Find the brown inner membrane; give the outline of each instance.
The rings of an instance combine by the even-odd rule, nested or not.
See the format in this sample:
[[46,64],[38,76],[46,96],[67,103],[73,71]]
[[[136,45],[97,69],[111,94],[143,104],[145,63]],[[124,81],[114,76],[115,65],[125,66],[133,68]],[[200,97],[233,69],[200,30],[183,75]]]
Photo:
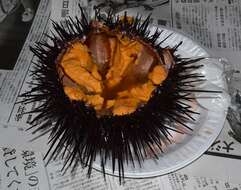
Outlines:
[[[63,86],[65,94],[69,97],[70,100],[84,101],[86,104],[94,107],[98,115],[107,115],[111,114],[116,115],[123,115],[132,113],[140,106],[146,103],[150,98],[152,93],[156,86],[161,84],[166,79],[167,75],[166,65],[163,64],[157,52],[147,44],[137,38],[132,38],[128,37],[122,33],[115,31],[109,31],[106,26],[100,26],[100,23],[94,23],[92,32],[83,40],[76,40],[71,42],[67,49],[64,50],[58,60],[57,68],[60,76],[63,78]],[[167,49],[164,55],[164,61],[169,58],[168,62],[172,61],[172,56],[171,58],[170,53]]]

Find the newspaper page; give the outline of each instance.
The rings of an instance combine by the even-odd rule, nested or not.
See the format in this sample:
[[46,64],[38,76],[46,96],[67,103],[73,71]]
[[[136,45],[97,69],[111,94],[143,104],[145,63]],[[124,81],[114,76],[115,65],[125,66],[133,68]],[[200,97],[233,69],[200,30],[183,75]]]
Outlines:
[[[105,182],[103,176],[100,172],[93,172],[93,178],[87,179],[85,171],[81,168],[78,169],[75,177],[69,173],[61,174],[61,161],[52,162],[47,167],[48,177],[51,189],[92,189],[96,188],[103,189],[157,189],[174,190],[179,189],[183,190],[196,189],[240,189],[239,168],[240,161],[238,157],[240,156],[239,129],[237,124],[240,124],[240,116],[230,114],[229,122],[226,122],[224,129],[219,137],[210,148],[207,153],[198,160],[183,169],[165,176],[148,179],[128,179],[123,187],[118,185],[118,178],[108,176]],[[181,30],[191,36],[195,40],[210,49],[215,56],[227,57],[235,66],[233,70],[229,70],[232,75],[231,80],[232,84],[238,85],[239,75],[237,64],[239,50],[232,50],[232,48],[227,48],[215,46],[210,47],[204,44],[204,40],[199,39],[190,31],[194,30],[189,25],[197,25],[189,21],[186,25],[182,19],[182,29],[175,24],[175,19],[176,11],[183,15],[184,6],[188,7],[201,5],[199,9],[209,9],[209,3],[213,3],[211,7],[228,6],[231,2],[238,6],[238,1],[232,1],[228,2],[224,1],[220,4],[216,1],[157,1],[116,1],[111,4],[107,1],[91,1],[69,0],[52,1],[52,13],[51,17],[55,20],[61,20],[69,16],[80,14],[77,6],[80,2],[81,4],[89,14],[93,14],[93,9],[96,5],[104,10],[115,7],[117,12],[127,11],[134,15],[139,12],[145,15],[152,13],[153,19],[153,24],[172,26]],[[25,82],[32,79],[27,74],[30,67],[30,62],[23,65],[24,61],[18,61],[10,72],[19,71],[24,77],[24,84],[21,80],[16,86],[17,91],[14,97],[6,107],[11,107],[2,121],[10,121],[3,125],[6,136],[8,132],[12,134],[14,127],[20,130],[14,133],[22,135],[21,139],[15,139],[14,144],[22,141],[25,148],[29,146],[38,151],[45,152],[47,137],[42,137],[42,139],[35,141],[29,141],[29,133],[24,132],[28,121],[33,116],[21,114],[23,109],[28,110],[34,109],[34,104],[31,108],[24,105],[16,105],[16,96],[31,87]],[[41,0],[32,28],[36,24],[35,32],[28,36],[26,45],[29,37],[31,42],[39,40],[43,32],[48,30],[48,19],[50,12],[47,0]],[[211,30],[212,35],[216,34],[215,26],[212,19],[212,23],[206,28]],[[4,70],[0,77],[0,81],[14,81],[3,78],[9,75]],[[239,90],[234,90],[234,98],[233,103],[238,102],[239,94]],[[210,22],[201,14],[195,16],[201,21]],[[0,138],[0,143],[9,143],[7,139]],[[233,17],[231,19],[229,14],[227,14],[228,19],[238,20],[239,18]],[[236,129],[229,125],[230,121],[234,122],[233,126],[237,126]],[[29,43],[21,52],[27,50],[30,57],[28,49]],[[209,167],[215,165],[220,162],[219,168]],[[192,17],[188,15],[186,19],[192,19],[195,15]],[[23,57],[20,52],[19,60]],[[188,9],[191,15],[193,11]],[[217,19],[221,16],[217,14]],[[232,60],[236,60],[236,65]],[[234,36],[231,34],[232,41]],[[225,29],[229,26],[225,25]],[[217,44],[217,41],[212,42]]]

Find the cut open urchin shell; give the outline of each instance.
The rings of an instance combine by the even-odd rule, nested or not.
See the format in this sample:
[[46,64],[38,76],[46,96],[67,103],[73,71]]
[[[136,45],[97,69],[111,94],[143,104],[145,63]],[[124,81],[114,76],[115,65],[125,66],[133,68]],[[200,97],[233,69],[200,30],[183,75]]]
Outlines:
[[[94,20],[88,21],[82,9],[82,18],[69,18],[64,24],[53,22],[54,32],[49,38],[52,43],[42,42],[37,42],[35,46],[30,49],[38,57],[38,61],[34,66],[32,73],[33,79],[33,89],[21,95],[26,103],[40,101],[41,105],[33,111],[36,115],[32,122],[31,128],[35,128],[34,132],[39,131],[43,132],[50,131],[50,149],[46,155],[50,160],[62,156],[65,160],[64,168],[74,168],[79,163],[88,168],[88,174],[91,173],[92,165],[97,155],[100,155],[102,170],[104,174],[106,161],[111,160],[113,172],[118,171],[120,180],[124,179],[124,164],[133,164],[137,162],[141,166],[147,156],[147,149],[157,160],[159,154],[162,150],[163,141],[168,141],[171,136],[170,130],[181,134],[180,126],[192,130],[187,126],[186,122],[194,119],[193,115],[197,114],[189,103],[194,97],[192,92],[204,92],[194,87],[197,82],[204,80],[204,76],[194,71],[202,66],[197,62],[202,58],[194,59],[188,59],[175,55],[176,50],[182,43],[176,44],[172,47],[162,47],[162,43],[169,37],[162,39],[162,31],[157,29],[152,35],[149,30],[150,16],[143,20],[141,16],[129,17],[125,14],[121,17],[113,15],[110,11],[107,17],[103,18],[97,10]],[[175,128],[175,125],[169,125],[176,122],[180,128]]]

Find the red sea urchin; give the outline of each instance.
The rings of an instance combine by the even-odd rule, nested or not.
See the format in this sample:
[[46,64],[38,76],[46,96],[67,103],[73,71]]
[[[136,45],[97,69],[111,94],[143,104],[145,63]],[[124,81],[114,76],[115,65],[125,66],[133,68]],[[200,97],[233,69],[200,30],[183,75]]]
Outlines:
[[55,22],[53,24],[56,35],[48,36],[53,43],[39,42],[31,50],[39,58],[32,72],[34,80],[32,90],[21,95],[26,103],[41,101],[42,103],[39,107],[32,111],[37,114],[31,123],[36,131],[46,132],[50,130],[50,148],[46,156],[49,154],[49,161],[61,155],[65,160],[64,168],[74,167],[79,163],[88,168],[88,174],[90,175],[93,163],[97,154],[100,155],[102,168],[104,175],[106,161],[111,159],[113,172],[118,169],[120,182],[124,177],[124,164],[137,162],[141,165],[146,156],[146,149],[150,150],[157,160],[159,154],[156,149],[162,150],[162,140],[168,140],[170,136],[170,130],[181,132],[177,129],[168,125],[171,121],[189,129],[185,122],[193,119],[192,115],[196,114],[189,103],[193,98],[192,92],[204,92],[195,88],[196,82],[204,80],[202,75],[193,71],[203,66],[197,63],[201,59],[185,59],[173,54],[181,43],[177,44],[173,47],[161,47],[166,38],[156,43],[161,37],[162,31],[156,30],[151,36],[149,29],[150,16],[143,21],[140,16],[131,19],[126,14],[122,17],[116,17],[110,12],[106,18],[102,17],[96,10],[95,20],[88,22],[81,8],[82,14],[81,18],[69,18],[66,22],[66,27]]

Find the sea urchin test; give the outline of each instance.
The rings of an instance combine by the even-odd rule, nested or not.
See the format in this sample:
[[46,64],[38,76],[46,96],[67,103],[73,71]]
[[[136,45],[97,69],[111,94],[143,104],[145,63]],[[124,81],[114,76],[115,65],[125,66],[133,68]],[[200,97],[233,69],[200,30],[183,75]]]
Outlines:
[[[64,168],[74,168],[79,164],[87,168],[90,176],[93,163],[98,155],[104,175],[106,163],[111,162],[113,174],[117,169],[121,181],[124,177],[124,167],[129,164],[141,166],[147,156],[147,150],[152,153],[153,159],[157,159],[162,150],[163,141],[168,141],[171,136],[170,131],[180,132],[180,126],[189,129],[187,122],[194,119],[193,115],[197,113],[192,109],[191,102],[194,98],[193,92],[205,92],[196,87],[197,82],[204,80],[204,76],[194,71],[202,66],[199,61],[203,58],[194,59],[182,58],[174,53],[182,43],[162,47],[163,42],[170,36],[162,36],[162,30],[156,29],[151,33],[149,26],[150,16],[143,20],[139,15],[133,18],[126,15],[119,17],[114,15],[110,12],[106,17],[102,17],[99,11],[96,11],[95,19],[88,21],[81,7],[81,18],[69,18],[64,25],[53,22],[54,35],[48,36],[51,42],[37,42],[35,46],[30,49],[38,58],[38,62],[34,66],[32,73],[33,78],[32,89],[22,95],[24,103],[42,102],[32,112],[36,114],[31,123],[31,128],[35,128],[34,132],[40,131],[44,134],[50,131],[49,142],[50,148],[46,155],[49,161],[60,156],[65,159]],[[175,124],[170,127],[170,123]]]

